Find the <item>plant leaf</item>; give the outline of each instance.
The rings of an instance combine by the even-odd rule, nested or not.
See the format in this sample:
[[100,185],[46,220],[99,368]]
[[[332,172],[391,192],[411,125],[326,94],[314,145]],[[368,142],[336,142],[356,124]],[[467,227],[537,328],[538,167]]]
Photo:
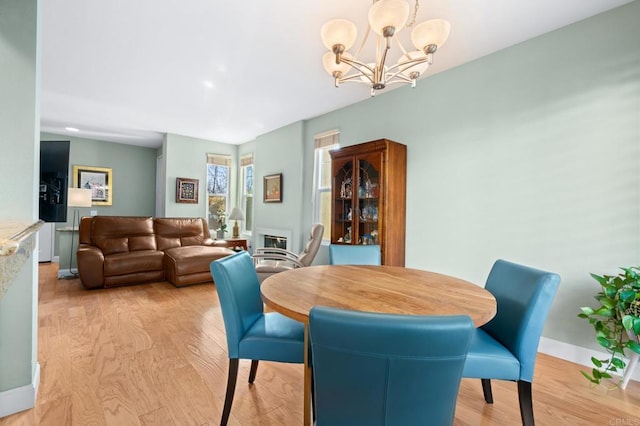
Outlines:
[[587,373],[583,371],[581,371],[581,374],[588,380],[592,383],[597,384],[599,384],[599,381],[595,379],[590,375]]
[[586,316],[594,314],[595,311],[590,307],[580,307],[582,314]]
[[596,358],[595,357],[591,357],[591,360],[594,365],[599,368],[603,367],[602,366],[602,362]]
[[621,291],[619,295],[620,299],[625,303],[630,303],[634,300],[636,295],[635,291],[631,290],[627,290],[625,291]]
[[631,330],[634,326],[634,317],[630,315],[624,315],[622,319],[622,323],[623,327],[627,330]]
[[614,356],[611,361],[614,366],[621,369],[624,369],[626,365],[624,361],[619,358],[615,358]]
[[628,341],[627,343],[627,347],[636,353],[640,354],[640,344],[634,341]]
[[605,293],[607,297],[612,299],[615,298],[615,297],[618,292],[618,288],[614,286],[613,286],[608,285],[604,286]]
[[595,279],[596,281],[602,285],[605,285],[607,281],[607,280],[605,277],[596,275],[597,274],[590,273],[591,277]]
[[597,315],[608,317],[613,317],[614,315],[614,310],[611,308],[603,307],[599,309],[594,313]]

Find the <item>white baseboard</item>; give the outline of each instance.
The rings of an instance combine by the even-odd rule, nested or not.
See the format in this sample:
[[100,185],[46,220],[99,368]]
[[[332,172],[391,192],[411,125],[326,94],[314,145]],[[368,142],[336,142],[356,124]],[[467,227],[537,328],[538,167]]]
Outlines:
[[25,410],[32,409],[35,405],[40,378],[40,364],[37,363],[31,383],[21,387],[8,390],[0,393],[0,418],[14,414]]
[[[589,371],[593,366],[591,362],[591,357],[595,357],[599,359],[607,358],[610,356],[605,352],[597,351],[574,345],[549,338],[541,337],[538,349],[539,352],[543,353],[588,367]],[[640,368],[636,368],[635,370],[631,375],[631,380],[640,381]],[[628,362],[627,358],[624,362]]]
[[54,263],[59,263],[59,256],[53,256],[51,262]]

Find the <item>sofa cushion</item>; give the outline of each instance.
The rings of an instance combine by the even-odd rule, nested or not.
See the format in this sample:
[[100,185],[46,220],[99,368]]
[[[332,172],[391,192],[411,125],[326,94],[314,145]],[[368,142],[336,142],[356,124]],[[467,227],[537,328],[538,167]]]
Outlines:
[[165,251],[166,257],[165,262],[170,269],[177,275],[184,275],[202,272],[209,272],[210,264],[212,261],[235,253],[234,251],[226,248],[206,246],[192,246],[171,248]]
[[119,238],[95,238],[95,245],[100,248],[105,256],[121,253],[126,253],[129,251],[128,238],[124,237]]
[[156,246],[154,235],[153,219],[150,217],[133,217],[111,216],[95,216],[92,222],[91,237],[93,245],[99,247],[103,252],[105,256],[120,253],[125,253],[132,250],[155,250]]
[[158,249],[163,251],[177,247],[201,245],[210,237],[208,230],[204,223],[202,218],[156,218],[155,223],[156,241]]
[[163,269],[163,261],[164,255],[162,251],[148,250],[140,250],[132,252],[112,254],[104,257],[104,276],[112,276],[130,274],[149,271],[157,271]]
[[128,242],[130,251],[145,250],[156,250],[156,242],[155,237],[151,235],[152,236],[134,236],[130,237]]

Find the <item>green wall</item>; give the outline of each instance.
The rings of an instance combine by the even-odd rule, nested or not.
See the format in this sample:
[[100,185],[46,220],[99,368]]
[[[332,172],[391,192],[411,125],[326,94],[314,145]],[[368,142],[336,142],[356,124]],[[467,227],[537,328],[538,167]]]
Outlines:
[[[93,210],[99,215],[150,216],[155,215],[156,179],[156,161],[157,153],[156,149],[75,137],[45,133],[40,133],[40,139],[44,141],[57,141],[66,140],[70,141],[69,176],[69,186],[73,186],[73,165],[112,168],[112,206],[94,206],[90,208],[78,208],[80,216],[89,216]],[[71,252],[71,233],[62,231],[56,231],[54,254],[59,256],[60,270],[69,270],[69,255],[72,259],[72,269],[76,268],[75,250]],[[56,229],[71,227],[73,218],[73,208],[69,208],[66,223],[56,223]],[[77,248],[77,234],[73,246]]]
[[256,151],[269,154],[255,158],[261,170],[276,168],[281,160],[273,148],[289,136],[292,151],[302,147],[304,194],[299,204],[285,208],[282,216],[273,216],[273,226],[285,224],[301,209],[301,230],[311,226],[311,199],[314,135],[338,127],[343,146],[385,137],[408,145],[406,266],[448,273],[483,285],[494,260],[502,258],[557,272],[562,276],[561,286],[544,333],[547,337],[585,347],[597,348],[590,325],[576,317],[580,306],[591,304],[598,287],[588,272],[615,274],[619,266],[637,265],[640,255],[640,84],[640,1],[614,10],[419,81],[417,89],[401,88],[302,123],[303,135],[299,142],[292,137],[289,126],[257,139]]
[[[263,228],[289,230],[292,234],[292,243],[289,247],[290,251],[299,252],[302,248],[302,239],[308,239],[309,228],[304,229],[302,223],[303,219],[302,198],[305,192],[310,191],[311,187],[304,185],[303,176],[303,149],[304,127],[303,123],[298,122],[275,131],[258,137],[252,144],[255,150],[254,184],[255,188],[254,203],[254,218],[253,247],[263,247],[263,242],[257,241],[257,235],[255,231]],[[263,203],[263,177],[271,174],[282,173],[282,203]]]
[[[163,142],[162,150],[165,156],[166,168],[165,217],[208,217],[208,205],[206,189],[207,165],[207,154],[213,154],[230,155],[233,160],[232,171],[237,170],[237,156],[238,146],[173,134],[167,134]],[[176,203],[176,181],[178,177],[182,178],[199,179],[199,192],[197,204],[187,203]],[[232,179],[230,191],[230,205],[234,206],[236,202],[237,179]]]
[[[39,19],[39,2],[35,0],[0,0],[0,109],[0,146],[2,150],[0,165],[3,176],[0,180],[0,221],[16,220],[31,224],[38,220],[37,192],[39,163],[39,143],[37,136],[39,129],[39,80],[40,42],[38,37]],[[38,377],[37,357],[37,249],[27,261],[0,303],[0,417],[16,410],[22,410],[33,406]],[[2,394],[11,390],[15,403],[8,407]]]

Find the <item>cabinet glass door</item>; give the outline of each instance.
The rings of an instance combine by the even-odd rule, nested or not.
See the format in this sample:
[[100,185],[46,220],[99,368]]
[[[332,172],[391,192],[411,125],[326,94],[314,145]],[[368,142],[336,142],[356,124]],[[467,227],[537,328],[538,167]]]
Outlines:
[[355,221],[357,225],[357,239],[354,240],[354,244],[360,244],[365,245],[378,244],[380,216],[382,214],[380,201],[381,189],[380,185],[381,181],[380,177],[380,173],[382,161],[380,153],[375,153],[364,157],[358,157],[358,168],[357,209],[358,215]]
[[331,241],[335,243],[353,244],[353,235],[357,235],[356,231],[353,227],[353,219],[358,216],[355,211],[356,206],[353,201],[354,193],[357,197],[357,174],[354,180],[354,158],[343,160],[335,160],[336,163],[334,167],[335,171],[333,185],[333,207],[332,211],[333,221]]

